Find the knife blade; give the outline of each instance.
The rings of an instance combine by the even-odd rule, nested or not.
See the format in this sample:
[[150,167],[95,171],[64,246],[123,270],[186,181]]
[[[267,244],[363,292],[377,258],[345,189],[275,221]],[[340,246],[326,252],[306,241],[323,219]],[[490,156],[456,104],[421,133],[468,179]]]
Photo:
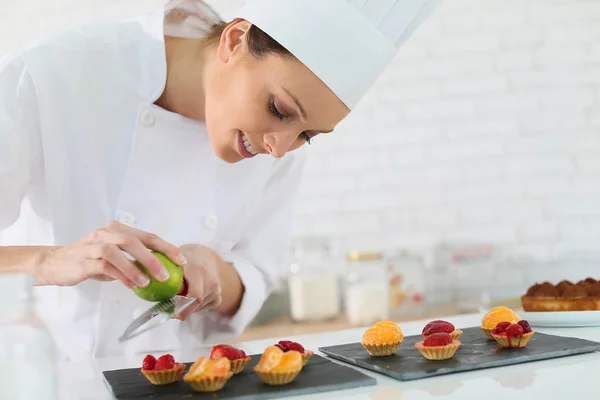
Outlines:
[[186,310],[196,302],[196,298],[181,296],[177,295],[170,299],[158,303],[151,307],[140,316],[133,321],[127,328],[119,339],[119,342],[124,342],[161,325],[166,322],[174,316],[179,314]]

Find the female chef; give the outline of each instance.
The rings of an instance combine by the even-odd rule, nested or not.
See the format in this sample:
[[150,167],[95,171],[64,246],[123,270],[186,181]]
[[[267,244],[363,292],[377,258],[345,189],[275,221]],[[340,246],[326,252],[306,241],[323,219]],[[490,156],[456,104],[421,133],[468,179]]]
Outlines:
[[[232,23],[225,23],[201,0],[172,1],[157,13],[137,19],[91,26],[65,33],[5,58],[0,66],[0,222],[3,246],[0,250],[0,271],[25,271],[35,276],[38,311],[52,334],[64,358],[73,359],[193,347],[214,340],[221,341],[239,334],[258,312],[276,280],[285,248],[304,157],[299,149],[320,134],[332,133],[381,73],[403,43],[440,0],[249,0]],[[159,250],[183,267],[189,295],[198,299],[194,310],[122,345],[117,339],[134,317],[150,305],[130,292],[133,286],[145,287],[149,280],[130,260],[139,259],[158,280],[165,280],[169,274],[148,250]]]

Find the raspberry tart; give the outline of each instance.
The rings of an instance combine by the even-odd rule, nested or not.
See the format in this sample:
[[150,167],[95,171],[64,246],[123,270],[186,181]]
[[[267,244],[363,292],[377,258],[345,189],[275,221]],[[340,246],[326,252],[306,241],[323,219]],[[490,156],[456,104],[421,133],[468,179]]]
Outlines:
[[588,278],[575,283],[564,280],[555,285],[549,282],[537,283],[530,287],[521,299],[524,311],[531,312],[589,311],[596,311],[600,310],[600,282],[593,278]]
[[522,348],[526,346],[528,342],[535,333],[531,328],[527,320],[522,320],[515,323],[505,321],[498,323],[491,334],[492,338],[504,348]]
[[452,358],[460,346],[461,342],[452,338],[450,334],[442,332],[438,333],[433,333],[429,335],[423,340],[416,343],[415,348],[421,352],[421,353],[426,359],[438,361]]
[[224,357],[230,360],[230,364],[231,370],[234,375],[240,373],[248,363],[251,359],[243,350],[233,347],[229,345],[220,344],[213,347],[210,355],[210,359],[217,360]]
[[371,356],[387,356],[395,354],[398,348],[401,344],[404,338],[404,334],[399,326],[391,321],[381,321],[374,324],[365,331],[362,337],[361,344]]
[[263,382],[269,385],[285,385],[291,383],[297,376],[303,368],[303,362],[301,353],[295,350],[290,350],[285,352],[278,346],[269,346],[264,351],[258,364],[254,367],[254,371]]
[[498,323],[507,321],[513,324],[518,322],[520,318],[514,311],[504,306],[499,306],[501,307],[496,307],[489,311],[482,319],[481,324],[481,328],[484,333],[488,338],[492,339],[491,334],[494,329]]
[[184,381],[190,385],[192,389],[198,392],[215,392],[221,390],[233,375],[229,359],[225,357],[222,357],[218,359],[212,359],[204,357],[200,357],[190,368],[190,369],[184,376]]
[[175,362],[174,358],[171,354],[166,354],[158,358],[158,361],[153,355],[147,354],[143,361],[141,372],[153,385],[164,385],[171,384],[178,381],[186,367],[185,364]]
[[285,352],[292,350],[297,351],[302,354],[303,363],[304,367],[308,361],[314,354],[314,352],[310,350],[306,350],[302,345],[296,342],[285,340],[283,340],[274,345],[274,346],[278,347]]
[[433,334],[438,333],[446,333],[450,335],[454,340],[458,340],[464,331],[460,330],[456,330],[453,324],[449,322],[441,320],[435,320],[430,322],[423,328],[422,333],[422,337],[425,338]]

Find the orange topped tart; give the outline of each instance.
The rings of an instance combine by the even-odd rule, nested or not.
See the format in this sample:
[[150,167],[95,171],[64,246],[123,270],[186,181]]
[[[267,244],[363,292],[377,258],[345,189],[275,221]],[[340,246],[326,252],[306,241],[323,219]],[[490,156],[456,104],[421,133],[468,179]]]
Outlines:
[[488,338],[492,339],[491,333],[498,323],[503,322],[517,323],[521,318],[512,310],[508,308],[503,306],[499,306],[492,309],[482,318],[481,323],[481,328]]
[[303,362],[303,366],[305,366],[309,359],[314,355],[313,351],[305,349],[301,344],[293,341],[286,340],[282,340],[277,343],[274,346],[278,347],[285,352],[292,350],[298,351],[302,354]]
[[269,346],[264,351],[259,362],[254,368],[254,370],[262,381],[269,385],[283,385],[291,383],[301,371],[303,367],[303,358],[301,353],[295,350],[291,350],[284,352],[279,346]]
[[369,327],[364,333],[362,337],[361,344],[371,356],[388,356],[396,353],[404,338],[404,335],[401,329],[398,325],[391,321],[387,321],[378,322]]
[[417,342],[415,346],[427,360],[445,360],[453,357],[460,346],[461,342],[455,339],[448,333],[441,332],[439,333],[433,333],[424,338],[424,340]]
[[457,330],[453,324],[449,322],[441,320],[435,320],[428,323],[423,329],[421,334],[423,338],[425,338],[433,334],[438,333],[446,333],[450,335],[453,339],[458,340],[464,331],[460,330]]
[[229,379],[233,376],[233,372],[231,370],[231,364],[229,359],[225,357],[214,359],[204,357],[200,357],[190,368],[184,377],[184,381],[190,384],[195,391],[202,392],[214,392],[222,389]]
[[600,281],[593,278],[588,278],[575,283],[564,280],[555,285],[549,282],[537,283],[529,287],[525,295],[520,298],[525,311],[530,312],[581,311],[596,311],[600,310]]
[[521,320],[516,323],[512,323],[505,321],[498,323],[491,333],[493,339],[504,348],[521,348],[526,346],[528,342],[535,333],[531,328],[527,320]]

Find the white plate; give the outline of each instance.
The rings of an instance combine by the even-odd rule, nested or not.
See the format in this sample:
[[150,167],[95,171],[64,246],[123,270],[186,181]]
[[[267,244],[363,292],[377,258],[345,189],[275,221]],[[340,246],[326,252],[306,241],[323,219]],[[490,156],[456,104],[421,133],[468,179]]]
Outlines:
[[526,320],[534,327],[600,327],[600,311],[579,311],[557,312],[522,312],[518,312],[519,317]]

